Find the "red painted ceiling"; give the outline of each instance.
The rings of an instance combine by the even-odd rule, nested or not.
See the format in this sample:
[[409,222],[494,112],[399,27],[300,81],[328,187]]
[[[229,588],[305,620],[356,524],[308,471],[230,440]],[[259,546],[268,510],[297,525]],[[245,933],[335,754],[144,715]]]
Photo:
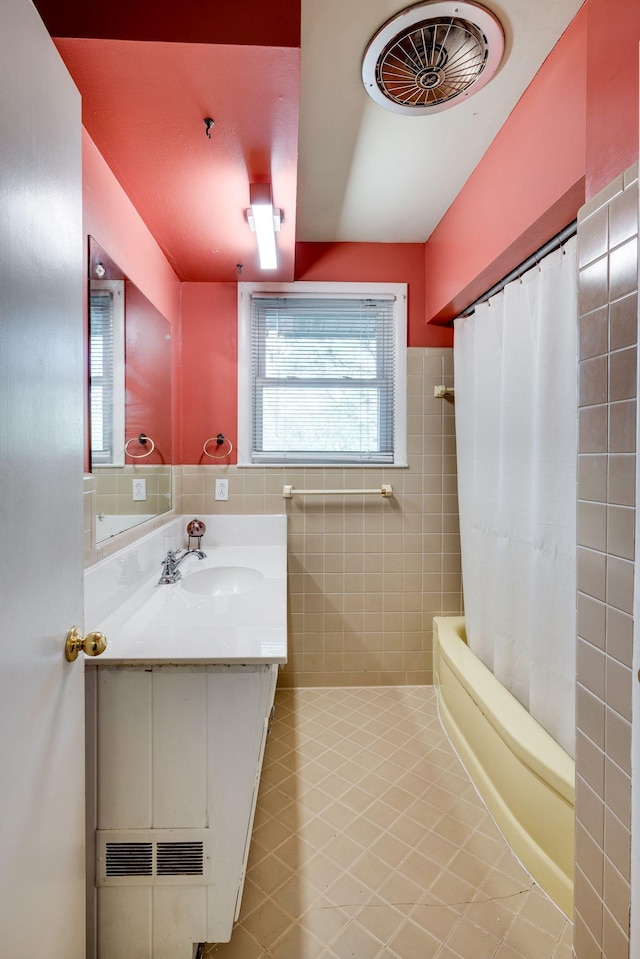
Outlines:
[[[136,41],[56,39],[61,54],[82,95],[84,126],[163,250],[181,281],[229,281],[237,278],[236,264],[243,263],[243,279],[258,279],[256,244],[245,219],[250,182],[271,181],[274,204],[285,212],[278,240],[279,268],[270,278],[292,279],[294,263],[300,54],[298,49]],[[204,117],[216,120],[209,139],[206,134]]]
[[[185,0],[180,5],[163,0],[116,0],[106,11],[82,1],[37,0],[36,4],[82,96],[83,124],[182,281],[230,281],[238,279],[237,264],[243,264],[242,278],[249,281],[268,278],[258,268],[257,247],[246,220],[250,182],[271,181],[274,205],[284,212],[278,240],[279,268],[268,275],[269,279],[293,280],[294,269],[300,81],[300,0],[271,4],[250,0],[239,7],[226,3]],[[204,117],[216,120],[208,139]]]

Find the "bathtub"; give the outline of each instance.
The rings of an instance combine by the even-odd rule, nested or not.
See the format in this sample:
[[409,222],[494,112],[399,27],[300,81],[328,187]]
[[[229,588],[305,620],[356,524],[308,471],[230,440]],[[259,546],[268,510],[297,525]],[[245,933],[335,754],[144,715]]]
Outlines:
[[464,618],[437,616],[434,620],[434,680],[438,688],[440,716],[445,729],[486,805],[511,848],[534,879],[570,919],[573,907],[574,824],[575,799],[574,761],[531,716],[467,647]]

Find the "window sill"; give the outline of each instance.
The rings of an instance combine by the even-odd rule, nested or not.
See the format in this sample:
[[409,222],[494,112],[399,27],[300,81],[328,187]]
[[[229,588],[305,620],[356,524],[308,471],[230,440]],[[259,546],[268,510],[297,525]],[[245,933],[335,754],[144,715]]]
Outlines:
[[258,469],[325,470],[330,469],[353,470],[391,470],[408,469],[408,463],[385,464],[354,464],[318,463],[310,464],[285,462],[279,464],[273,463],[265,464],[250,464],[240,463],[234,464],[240,469]]

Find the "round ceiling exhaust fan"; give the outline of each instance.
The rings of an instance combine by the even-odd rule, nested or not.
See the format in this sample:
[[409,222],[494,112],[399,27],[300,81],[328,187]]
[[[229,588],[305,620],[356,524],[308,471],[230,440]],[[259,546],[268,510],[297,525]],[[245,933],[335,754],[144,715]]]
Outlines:
[[370,40],[363,59],[362,74],[365,89],[376,103],[395,113],[413,116],[439,112],[449,108],[481,89],[497,71],[504,53],[504,34],[499,20],[485,8],[473,2],[443,2],[428,0],[405,9],[384,24]]

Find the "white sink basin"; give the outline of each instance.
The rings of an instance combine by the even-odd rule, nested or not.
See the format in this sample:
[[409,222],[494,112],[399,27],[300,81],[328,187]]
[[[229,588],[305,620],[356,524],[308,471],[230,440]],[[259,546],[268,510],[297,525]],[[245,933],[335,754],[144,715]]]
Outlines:
[[203,596],[220,596],[237,595],[249,592],[255,589],[262,583],[264,578],[263,573],[253,567],[231,566],[224,567],[210,567],[194,571],[183,577],[180,582],[183,589],[191,593]]
[[185,518],[181,516],[85,571],[86,618],[92,629],[102,630],[109,638],[109,645],[95,665],[194,665],[286,663],[287,659],[287,573],[286,553],[287,517],[282,514],[268,516],[240,515],[204,515],[207,531],[202,546],[207,555],[202,561],[192,556],[181,566],[182,578],[173,585],[158,584],[160,561],[170,546],[183,545]]

